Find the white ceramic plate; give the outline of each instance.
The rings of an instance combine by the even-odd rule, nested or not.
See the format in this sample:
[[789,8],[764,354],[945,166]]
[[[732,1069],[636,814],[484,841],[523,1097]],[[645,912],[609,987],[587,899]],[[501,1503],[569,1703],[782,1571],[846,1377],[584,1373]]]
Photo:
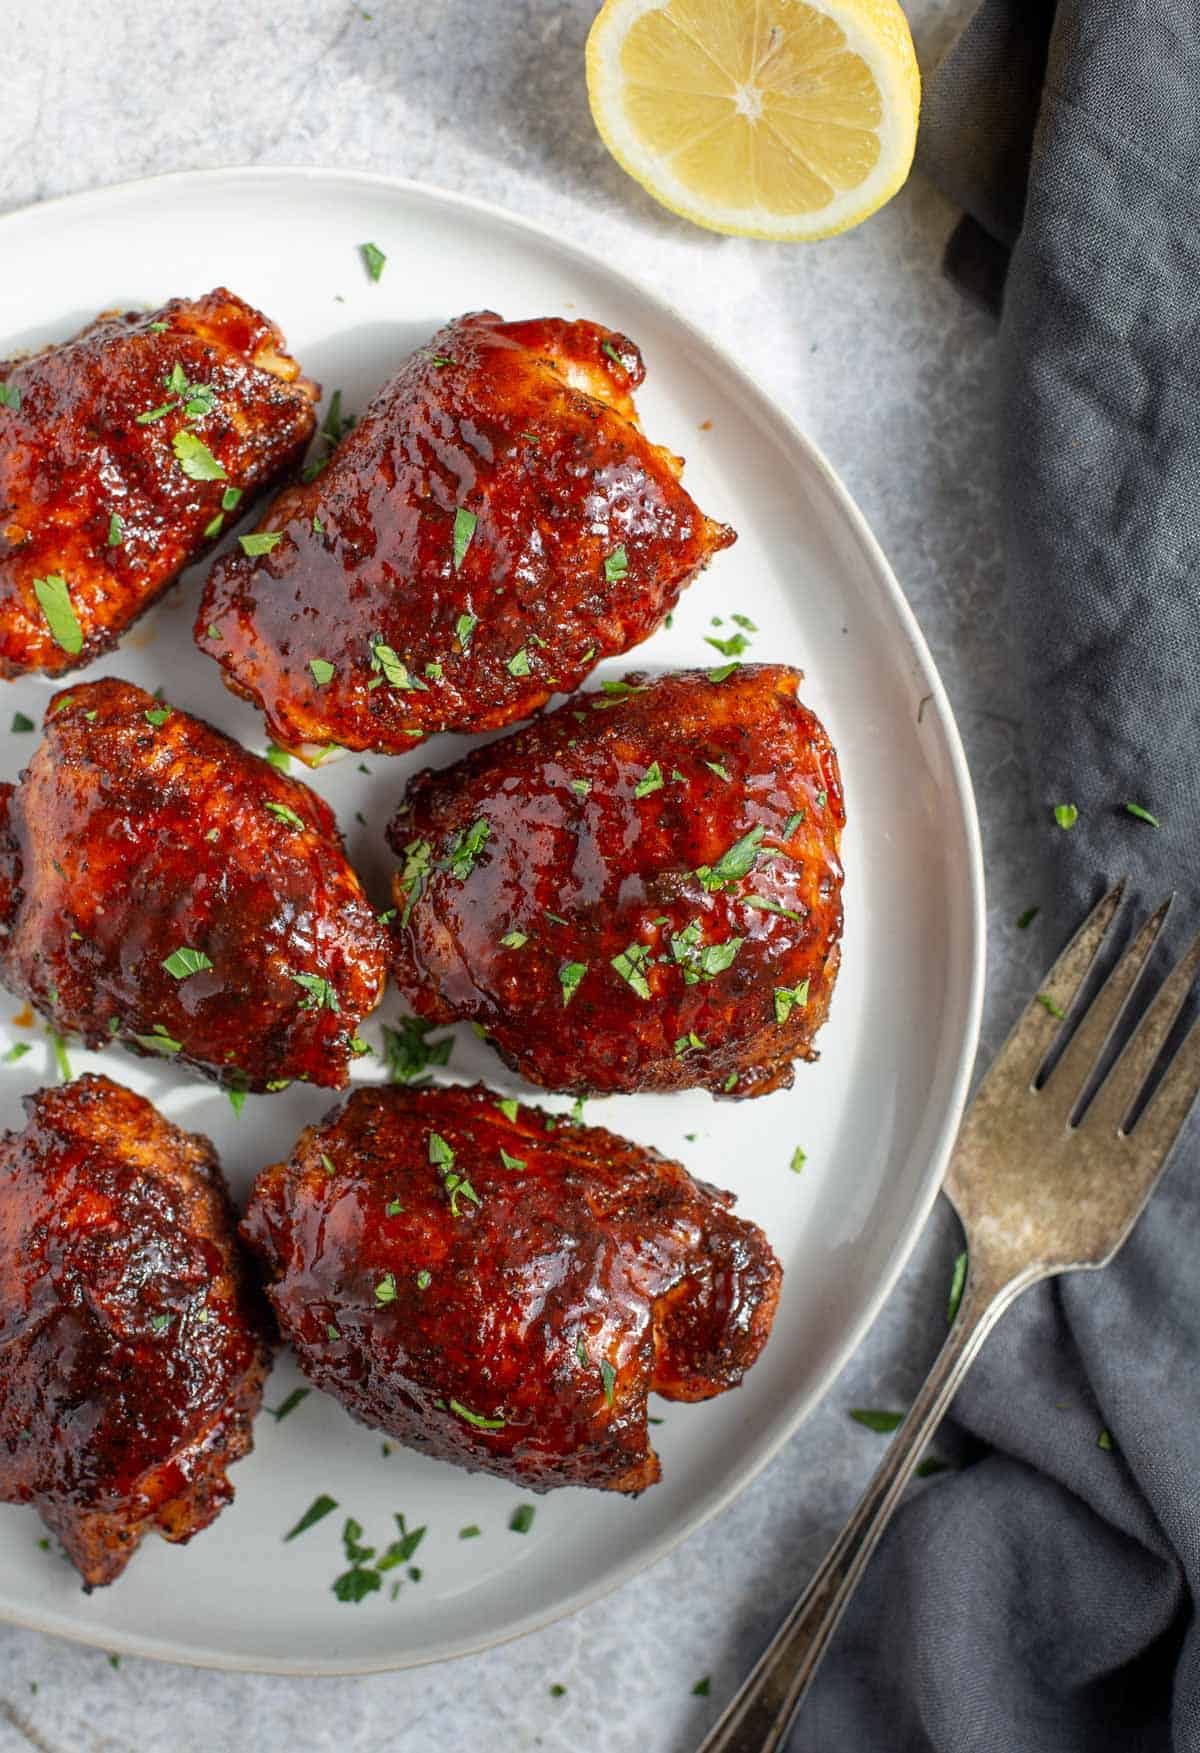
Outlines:
[[[824,720],[841,755],[847,801],[845,958],[818,1066],[798,1068],[795,1090],[733,1105],[702,1094],[622,1097],[589,1103],[586,1117],[682,1159],[694,1173],[736,1191],[741,1211],[764,1226],[786,1268],[783,1295],[769,1347],[741,1390],[703,1406],[655,1406],[664,1480],[638,1501],[570,1489],[539,1500],[529,1534],[507,1530],[520,1490],[383,1444],[316,1392],[283,1422],[260,1416],[254,1455],[233,1469],[237,1501],[186,1549],[150,1537],[117,1585],[84,1598],[73,1571],[41,1548],[34,1512],[0,1507],[0,1617],[147,1657],[288,1673],[365,1672],[433,1661],[513,1636],[578,1607],[661,1555],[729,1501],[792,1433],[850,1356],[899,1273],[932,1202],[956,1126],[976,1043],[983,970],[982,872],[971,790],[950,708],[911,613],[864,521],[823,458],[736,364],[666,305],[595,258],[516,218],[449,195],[369,175],[269,169],[172,176],[46,204],[0,219],[0,355],[66,337],[101,309],[145,307],[224,282],[279,322],[304,368],[353,411],[450,315],[490,306],[509,316],[584,314],[630,334],[644,350],[649,376],[639,400],[648,434],[687,455],[687,485],[710,515],[733,522],[741,536],[684,598],[671,626],[607,673],[721,662],[704,640],[712,617],[743,611],[760,627],[746,658],[793,662],[809,673],[803,695]],[[116,1052],[72,1051],[74,1069],[101,1069],[151,1097],[171,1119],[213,1137],[237,1196],[334,1098],[306,1089],[248,1099],[239,1120],[217,1088]],[[106,658],[81,675],[116,674],[145,685],[263,750],[263,726],[191,644],[197,568]],[[381,835],[411,769],[455,760],[467,740],[445,737],[418,757],[341,762],[311,779],[335,807],[356,866],[383,906],[390,862]],[[419,1556],[423,1580],[349,1606],[334,1599],[344,1515],[357,1517],[368,1541],[388,1541],[395,1511],[428,1528]],[[57,1075],[43,1034],[13,1026],[18,1004],[0,999],[0,1045],[32,1038],[37,1050],[0,1071],[0,1124],[21,1125],[20,1095]],[[14,779],[37,741],[8,731],[14,708],[39,721],[53,684],[36,677],[2,688],[0,775]],[[458,1030],[450,1074],[532,1098],[466,1028]],[[289,1545],[280,1538],[320,1492],[337,1498],[340,1511]],[[372,239],[389,257],[381,282],[367,280],[357,248]],[[282,1359],[266,1396],[276,1406],[300,1378]],[[800,1176],[788,1168],[797,1145],[808,1157]],[[378,1016],[401,1009],[391,990]]]

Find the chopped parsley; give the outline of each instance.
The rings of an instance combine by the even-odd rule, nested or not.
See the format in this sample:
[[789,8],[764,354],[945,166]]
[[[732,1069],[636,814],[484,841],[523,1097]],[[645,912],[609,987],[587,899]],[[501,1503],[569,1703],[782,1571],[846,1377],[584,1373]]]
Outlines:
[[748,617],[743,614],[737,613],[733,613],[730,618],[736,624],[750,633],[757,633],[759,630],[756,624]]
[[31,1044],[24,1042],[15,1042],[3,1056],[3,1063],[14,1063],[18,1061],[32,1050]]
[[458,617],[455,630],[457,640],[463,654],[466,655],[469,650],[474,630],[478,623],[478,616],[465,612]]
[[807,978],[792,988],[781,987],[774,990],[774,1005],[775,1019],[778,1024],[785,1024],[794,1007],[805,1008],[808,1004],[810,980]]
[[905,1413],[878,1409],[851,1408],[850,1417],[865,1427],[877,1433],[886,1434],[893,1432],[903,1423]]
[[504,1428],[506,1423],[505,1418],[491,1418],[472,1412],[458,1401],[452,1398],[448,1402],[451,1411],[476,1428],[491,1430]]
[[564,1008],[570,1003],[587,970],[588,963],[570,962],[562,965],[558,972]]
[[122,520],[115,511],[110,514],[109,526],[106,543],[107,547],[116,547],[122,545],[124,538],[124,532]]
[[602,342],[602,351],[623,370],[627,372],[626,364],[609,341]]
[[947,1324],[952,1325],[960,1307],[967,1277],[968,1257],[966,1251],[962,1251],[955,1257],[947,1303]]
[[1134,802],[1126,801],[1122,807],[1130,815],[1146,823],[1156,829],[1161,827],[1159,820],[1142,806]]
[[519,1109],[519,1102],[515,1099],[499,1099],[494,1106],[511,1122],[515,1123],[518,1119]]
[[385,1215],[390,1216],[400,1215],[404,1208],[400,1199],[397,1197],[389,1201],[385,1207]]
[[1027,929],[1040,912],[1040,907],[1035,905],[1023,911],[1016,921],[1017,928],[1023,930]]
[[423,893],[425,884],[432,868],[432,847],[429,841],[423,839],[408,843],[404,850],[405,864],[397,885],[406,898],[401,915],[401,926],[407,926],[413,909]]
[[76,655],[82,650],[83,636],[80,624],[72,604],[66,580],[61,574],[52,574],[33,581],[34,591],[55,642],[69,655]]
[[520,949],[528,940],[528,934],[518,930],[513,930],[508,933],[500,940],[502,947],[513,949]]
[[713,867],[699,866],[694,873],[708,892],[715,892],[744,878],[754,866],[765,831],[762,826],[756,826],[738,840],[727,850]]
[[692,1695],[706,1697],[710,1695],[711,1681],[711,1676],[705,1675],[692,1686]]
[[651,952],[648,946],[635,941],[611,960],[611,965],[639,997],[646,999],[651,998],[651,990],[644,972],[651,962]]
[[268,801],[263,807],[293,829],[301,830],[305,827],[301,818],[287,806],[279,802]]
[[172,441],[172,448],[183,472],[189,479],[200,482],[222,480],[227,479],[226,471],[205,444],[190,430],[183,428],[176,432]]
[[802,914],[787,908],[777,901],[768,897],[753,894],[740,898],[743,905],[765,912],[787,918],[797,922],[802,922]]
[[476,514],[465,508],[460,507],[456,509],[453,527],[453,568],[456,573],[460,570],[475,533],[477,522]]
[[306,996],[299,1006],[300,1010],[317,1010],[326,1009],[335,1014],[340,1014],[340,1006],[336,992],[332,984],[327,978],[310,974],[291,974],[292,981],[304,989]]
[[628,562],[626,550],[624,545],[619,545],[606,556],[604,563],[604,574],[606,582],[611,583],[617,582],[625,578],[628,572]]
[[1102,1428],[1098,1434],[1097,1439],[1097,1447],[1106,1452],[1113,1452],[1114,1448],[1114,1443],[1111,1434],[1106,1428]]
[[374,1296],[376,1305],[381,1307],[391,1303],[396,1299],[397,1292],[394,1274],[388,1271],[376,1284],[374,1288]]
[[332,1179],[336,1174],[336,1167],[328,1153],[320,1152],[320,1160],[327,1176]]
[[402,691],[427,690],[425,683],[412,676],[393,648],[384,643],[372,644],[372,668],[381,669],[388,684]]
[[145,1050],[167,1056],[180,1052],[183,1044],[170,1036],[164,1026],[156,1023],[151,1034],[136,1034],[131,1038]]
[[0,381],[0,406],[6,407],[15,412],[19,412],[21,405],[21,392],[18,385],[4,381]]
[[715,636],[705,636],[705,642],[711,645],[726,657],[736,658],[747,648],[749,641],[744,633],[738,632],[725,639]]
[[781,836],[786,840],[790,840],[799,826],[803,823],[806,814],[802,809],[790,815],[784,825]]
[[171,716],[172,708],[160,706],[145,711],[144,718],[153,728],[159,728]]
[[221,504],[222,510],[226,512],[234,510],[238,505],[243,495],[243,488],[232,486],[225,489],[222,495]]
[[309,667],[315,682],[318,686],[324,686],[331,681],[335,672],[335,666],[327,660],[322,658],[315,658],[310,660]]
[[1065,1020],[1065,1012],[1050,995],[1040,992],[1037,996],[1037,1001],[1055,1018],[1059,1020]]
[[634,789],[634,798],[642,798],[663,788],[665,782],[663,776],[660,764],[656,759],[645,771],[641,779]]
[[712,978],[724,971],[732,964],[745,939],[737,936],[721,942],[701,946],[702,928],[700,919],[694,919],[678,933],[671,935],[668,941],[672,958],[681,967],[685,984],[695,984]]
[[238,538],[243,553],[251,558],[271,553],[283,540],[283,533],[278,531],[263,531],[243,535]]
[[575,779],[570,782],[570,787],[579,797],[588,797],[592,788],[592,781],[585,779]]
[[565,1685],[556,1682],[551,1684],[548,1689],[549,1696],[553,1698],[560,1698],[566,1695],[567,1689]]
[[12,733],[26,733],[35,731],[35,723],[20,711],[14,712],[10,729]]
[[616,704],[619,700],[637,695],[647,690],[648,684],[636,685],[621,681],[603,680],[601,684],[601,691],[608,697],[604,700],[593,699],[592,704],[593,710],[604,710]]
[[285,1543],[296,1538],[338,1508],[337,1501],[325,1494],[321,1494],[313,1502],[302,1516],[283,1538]]
[[473,870],[490,832],[490,824],[487,818],[480,816],[466,829],[458,833],[447,849],[446,856],[440,868],[445,869],[459,881],[464,881]]
[[306,1387],[297,1387],[290,1392],[277,1408],[264,1408],[279,1423],[296,1409],[312,1391]]
[[521,648],[507,663],[506,667],[511,675],[515,677],[523,677],[530,675],[530,662],[528,652],[525,648]]
[[714,774],[728,784],[731,780],[731,776],[723,762],[717,761],[709,761],[705,760],[704,765],[710,769]]
[[480,1537],[482,1532],[478,1525],[472,1524],[462,1527],[458,1532],[458,1539],[463,1540],[478,1537]]
[[1058,826],[1064,830],[1071,830],[1077,822],[1079,813],[1077,806],[1072,803],[1061,803],[1054,807],[1054,818]]
[[429,1162],[436,1167],[442,1176],[443,1186],[450,1196],[451,1215],[455,1217],[460,1215],[457,1202],[460,1196],[469,1200],[478,1207],[483,1203],[470,1182],[455,1170],[455,1154],[452,1148],[440,1134],[431,1131],[428,1146]]
[[611,1408],[614,1400],[614,1389],[616,1377],[616,1371],[607,1359],[600,1359],[599,1367],[606,1404]]
[[526,1160],[509,1154],[500,1146],[500,1154],[503,1165],[510,1170],[523,1171],[527,1165]]
[[412,1086],[422,1086],[429,1082],[426,1072],[430,1067],[447,1065],[454,1047],[454,1038],[449,1034],[431,1042],[428,1037],[437,1024],[414,1016],[401,1016],[395,1027],[382,1025],[384,1058],[392,1082]]
[[796,1147],[792,1154],[789,1164],[790,1169],[793,1173],[800,1174],[806,1160],[806,1154],[801,1147]]
[[508,1522],[509,1530],[521,1534],[526,1534],[532,1527],[535,1515],[535,1505],[528,1503],[522,1503],[515,1508]]
[[718,684],[727,679],[734,671],[741,666],[736,660],[708,672],[708,678],[711,683]]
[[360,245],[360,251],[367,271],[372,282],[379,282],[388,257],[382,252],[374,242],[367,242]]
[[182,946],[164,959],[162,964],[166,971],[178,980],[183,980],[194,974],[209,970],[214,966],[211,959],[202,951],[186,946]]
[[681,1057],[689,1051],[703,1050],[706,1044],[703,1039],[696,1035],[692,1030],[685,1035],[678,1037],[674,1044],[674,1053],[676,1057]]

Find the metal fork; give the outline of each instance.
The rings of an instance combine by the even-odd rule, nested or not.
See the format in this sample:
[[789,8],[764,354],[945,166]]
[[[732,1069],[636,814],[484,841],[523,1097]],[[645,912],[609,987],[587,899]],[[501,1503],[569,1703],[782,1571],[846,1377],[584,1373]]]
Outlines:
[[[829,1641],[914,1468],[991,1329],[1019,1295],[1042,1278],[1111,1262],[1151,1195],[1200,1086],[1200,1022],[1191,1027],[1145,1107],[1137,1113],[1150,1078],[1200,968],[1200,937],[1174,967],[1098,1087],[1090,1093],[1171,907],[1170,897],[1144,923],[1070,1033],[1063,1028],[1119,908],[1124,885],[1119,883],[1092,912],[1053,968],[979,1088],[958,1136],[944,1186],[966,1230],[969,1266],[959,1310],[945,1344],[851,1519],[737,1695],[703,1743],[699,1753],[776,1753]],[[1060,1057],[1043,1073],[1061,1032],[1069,1037]]]

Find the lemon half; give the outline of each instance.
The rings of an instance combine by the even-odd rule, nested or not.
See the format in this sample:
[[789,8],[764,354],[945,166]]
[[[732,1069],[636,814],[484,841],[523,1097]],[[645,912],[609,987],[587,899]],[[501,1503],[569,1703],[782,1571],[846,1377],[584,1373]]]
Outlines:
[[596,127],[614,157],[653,197],[678,214],[712,230],[779,240],[814,239],[848,229],[882,206],[902,185],[912,163],[919,114],[920,80],[911,35],[897,0],[606,0],[590,31],[586,58],[589,99]]

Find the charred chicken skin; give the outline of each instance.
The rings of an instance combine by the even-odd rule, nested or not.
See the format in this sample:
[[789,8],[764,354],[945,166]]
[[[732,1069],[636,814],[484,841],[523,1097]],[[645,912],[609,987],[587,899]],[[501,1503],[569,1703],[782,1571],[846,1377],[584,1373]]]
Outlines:
[[761,1230],[731,1214],[732,1196],[694,1181],[680,1165],[600,1129],[549,1118],[481,1087],[440,1089],[362,1088],[301,1137],[290,1160],[262,1171],[242,1231],[265,1265],[270,1300],[306,1374],[362,1421],[431,1456],[500,1475],[536,1492],[570,1484],[637,1493],[661,1476],[647,1429],[647,1394],[698,1401],[737,1385],[767,1342],[782,1272]]
[[116,1580],[146,1533],[156,1527],[169,1541],[185,1541],[210,1524],[233,1494],[225,1469],[247,1452],[269,1362],[268,1317],[238,1251],[232,1210],[211,1144],[166,1122],[147,1101],[103,1077],[91,1076],[26,1098],[27,1126],[0,1139],[0,1501],[34,1505],[90,1588]]
[[0,677],[36,670],[57,674],[85,664],[107,649],[220,531],[236,501],[269,486],[299,458],[312,434],[317,386],[302,379],[276,325],[222,287],[195,301],[176,299],[151,314],[104,315],[72,340],[20,361],[0,365]]
[[469,1018],[485,1029],[506,1063],[537,1085],[580,1093],[707,1088],[715,1094],[749,1097],[792,1084],[794,1058],[815,1058],[811,1043],[826,1015],[838,965],[842,919],[839,845],[844,815],[837,756],[819,721],[797,698],[799,672],[778,666],[745,667],[638,677],[574,697],[557,711],[439,771],[424,771],[411,783],[388,836],[403,865],[394,878],[393,972],[415,1010],[438,1023]]
[[313,792],[209,726],[125,682],[108,678],[55,696],[47,707],[44,738],[17,787],[0,784],[0,981],[29,999],[63,1033],[81,1035],[90,1048],[116,1041],[140,1054],[184,1062],[234,1087],[260,1091],[297,1078],[337,1088],[345,1085],[359,1021],[379,1002],[386,976],[383,933],[345,857],[333,813]]
[[401,754],[435,731],[478,732],[515,722],[581,681],[602,657],[627,650],[653,634],[687,583],[735,533],[703,515],[680,484],[681,461],[641,435],[631,395],[645,375],[639,351],[626,337],[590,322],[544,319],[507,323],[492,312],[451,322],[384,387],[320,474],[276,499],[262,527],[278,544],[258,557],[234,553],[214,565],[196,624],[196,641],[224,666],[228,685],[261,706],[275,740],[305,755],[329,744]]

